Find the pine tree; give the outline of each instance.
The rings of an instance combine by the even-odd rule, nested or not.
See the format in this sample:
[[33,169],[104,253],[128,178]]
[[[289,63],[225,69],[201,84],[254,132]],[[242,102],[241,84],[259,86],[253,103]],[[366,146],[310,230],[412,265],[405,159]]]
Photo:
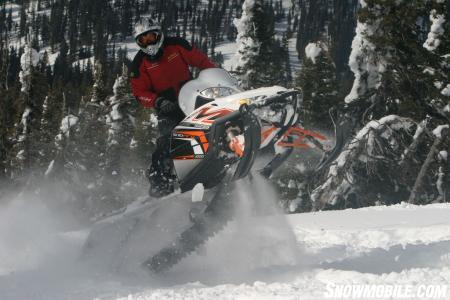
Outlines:
[[50,36],[50,44],[53,50],[54,48],[55,50],[55,46],[64,39],[64,7],[64,3],[60,1],[56,1],[52,3],[52,4],[49,24],[53,25],[49,28],[51,29]]
[[12,17],[12,8],[10,8],[8,13],[7,22],[7,29],[9,33],[12,29],[13,20]]
[[54,137],[58,134],[59,128],[59,124],[61,124],[62,114],[63,109],[61,101],[56,97],[54,93],[49,93],[45,98],[42,109],[41,122],[41,129],[40,144],[41,142],[40,150],[40,163],[42,167],[48,166],[51,161],[56,155],[56,150],[54,141]]
[[443,33],[449,31],[449,25],[439,21],[435,25],[441,33],[437,35],[433,33],[427,36],[428,26],[419,22],[430,18],[443,18],[448,8],[447,2],[431,1],[390,1],[373,0],[365,1],[366,5],[361,9],[358,20],[357,35],[353,42],[353,49],[350,59],[350,65],[356,77],[351,93],[345,98],[347,103],[362,101],[368,103],[370,111],[365,112],[365,116],[378,118],[386,114],[393,113],[411,117],[418,121],[423,120],[426,114],[436,116],[443,120],[449,120],[444,111],[445,105],[449,102],[450,96],[443,91],[445,87],[450,81],[450,71],[446,55],[449,49],[449,35]]
[[290,59],[289,50],[289,42],[288,35],[287,33],[283,35],[282,41],[280,46],[282,50],[281,54],[283,59],[283,63],[284,69],[286,73],[284,77],[286,78],[287,85],[291,84],[293,80],[291,63]]
[[107,111],[106,98],[107,94],[104,82],[102,68],[98,60],[95,65],[94,82],[89,100],[81,100],[80,109],[74,102],[69,100],[65,92],[62,92],[63,105],[63,114],[58,133],[55,138],[56,155],[48,167],[46,175],[58,179],[76,199],[77,207],[90,215],[98,213],[102,210],[105,195],[104,188],[105,160],[107,131],[106,120]]
[[40,121],[42,105],[48,90],[47,82],[44,74],[41,73],[37,67],[39,62],[39,55],[35,50],[27,45],[24,52],[21,57],[21,62],[22,70],[20,74],[21,90],[21,99],[23,110],[20,123],[17,129],[17,137],[15,146],[16,159],[14,160],[15,168],[19,173],[30,170],[38,165],[39,157]]
[[303,95],[304,119],[306,127],[311,127],[328,130],[332,129],[333,125],[329,116],[329,112],[330,108],[337,106],[339,101],[338,96],[338,87],[336,77],[336,70],[325,42],[309,43],[305,50],[306,53],[304,63],[295,84],[302,89]]
[[91,142],[96,143],[96,130],[102,130],[95,125],[102,125],[104,116],[103,113],[105,111],[106,99],[107,94],[104,80],[103,65],[98,61],[96,61],[94,70],[93,79],[94,83],[93,85],[90,100],[81,104],[83,105],[82,114],[82,121],[84,126],[86,126],[84,132],[87,135],[83,137]]
[[83,164],[83,153],[80,151],[83,145],[80,139],[81,134],[80,119],[74,108],[69,106],[64,91],[60,96],[60,102],[62,102],[62,116],[57,133],[54,139],[55,152],[53,158],[50,162],[45,173],[45,178],[51,178],[51,181],[56,183],[65,190],[66,195],[71,195],[72,204],[80,211],[87,212],[90,206],[88,190],[86,182],[90,180],[86,171],[86,167]]
[[0,106],[0,187],[5,180],[7,176],[7,157],[9,149],[8,144],[7,120],[8,104],[6,99],[6,91],[0,85],[0,94],[4,97]]
[[95,62],[94,82],[90,99],[82,104],[79,115],[79,134],[74,138],[78,144],[80,154],[77,160],[84,174],[82,184],[92,192],[88,198],[93,210],[98,209],[102,206],[101,199],[104,195],[103,190],[103,186],[105,170],[105,159],[107,132],[106,120],[107,110],[106,99],[107,95],[102,64],[98,61]]
[[54,175],[59,176],[64,174],[68,166],[75,166],[75,161],[73,153],[77,150],[75,146],[71,141],[74,140],[75,132],[79,132],[79,119],[67,105],[65,94],[61,94],[62,100],[62,116],[57,133],[54,139],[54,143],[56,148],[56,152],[54,158],[50,163],[46,172],[45,176],[52,176]]
[[54,74],[54,78],[57,82],[59,80],[65,83],[69,82],[71,63],[70,59],[68,55],[68,46],[65,40],[66,39],[63,39],[60,45],[60,49],[59,54],[56,60],[55,59],[54,69],[53,76]]
[[[12,149],[13,143],[10,142],[14,140],[13,138],[16,125],[16,116],[19,114],[18,109],[17,100],[19,97],[19,89],[14,83],[13,77],[10,74],[14,72],[10,65],[14,65],[15,55],[11,54],[7,44],[2,48],[0,47],[1,51],[0,62],[0,96],[1,94],[0,103],[0,186],[3,181],[8,181],[11,176],[11,164],[13,152]],[[16,52],[11,49],[14,54]]]
[[449,199],[449,188],[450,177],[445,174],[448,162],[438,154],[447,152],[449,148],[450,94],[446,89],[449,85],[450,67],[448,56],[450,47],[449,22],[445,21],[448,14],[448,1],[431,1],[361,0],[361,9],[358,15],[358,22],[350,59],[350,66],[355,75],[355,79],[352,90],[345,100],[346,104],[344,118],[348,120],[350,130],[359,130],[353,139],[349,141],[337,159],[340,163],[331,165],[330,169],[312,195],[318,210],[329,205],[337,207],[373,205],[376,199],[385,204],[397,203],[403,201],[422,204]]
[[92,104],[97,105],[105,105],[107,94],[107,92],[104,79],[105,77],[104,71],[104,67],[101,62],[97,60],[95,63],[94,70],[94,82],[92,94],[90,101]]
[[114,95],[109,98],[111,109],[107,117],[108,135],[106,154],[105,179],[105,186],[111,200],[115,199],[116,205],[119,205],[120,190],[123,178],[130,177],[131,173],[128,162],[129,157],[127,155],[134,130],[133,125],[135,105],[137,104],[131,92],[128,80],[127,70],[124,65],[122,75],[116,79],[113,87]]
[[[6,3],[5,1],[0,9],[0,24],[6,24]],[[2,36],[4,30],[6,33],[6,26],[2,26],[1,28],[0,26],[0,36]]]
[[26,36],[28,32],[27,19],[27,13],[25,7],[25,5],[22,5],[20,10],[19,35],[21,37],[22,37]]
[[264,5],[262,0],[244,1],[242,8],[243,12],[241,18],[234,21],[238,32],[237,40],[238,48],[235,59],[236,63],[234,74],[239,78],[241,86],[246,89],[278,84],[285,81],[285,70],[281,67],[283,64],[283,58],[279,53],[279,46],[277,49],[274,39],[274,27],[273,19],[268,12],[268,7]]
[[322,38],[329,41],[330,49],[330,53],[336,65],[338,74],[347,77],[349,72],[348,67],[348,57],[350,52],[356,21],[356,12],[358,5],[358,0],[350,0],[346,1],[338,0],[334,1],[322,0],[305,0],[299,2],[299,6],[297,9],[299,13],[295,18],[292,25],[297,32],[296,46],[301,60],[303,57],[303,51],[307,44]]
[[130,160],[129,162],[132,166],[132,170],[137,182],[141,182],[143,186],[148,186],[145,173],[151,162],[151,156],[156,146],[156,142],[158,135],[157,125],[158,123],[156,115],[153,110],[143,109],[138,109],[136,113],[135,124],[135,130],[130,145]]

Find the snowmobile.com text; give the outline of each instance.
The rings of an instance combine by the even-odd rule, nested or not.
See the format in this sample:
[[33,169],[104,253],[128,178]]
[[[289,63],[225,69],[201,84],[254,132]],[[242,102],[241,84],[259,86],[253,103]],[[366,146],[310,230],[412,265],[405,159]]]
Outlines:
[[424,284],[416,285],[407,284],[403,285],[394,285],[384,284],[386,285],[368,284],[364,285],[358,284],[340,284],[328,283],[324,295],[327,299],[375,299],[379,298],[404,299],[447,299],[448,291],[448,285],[428,285]]

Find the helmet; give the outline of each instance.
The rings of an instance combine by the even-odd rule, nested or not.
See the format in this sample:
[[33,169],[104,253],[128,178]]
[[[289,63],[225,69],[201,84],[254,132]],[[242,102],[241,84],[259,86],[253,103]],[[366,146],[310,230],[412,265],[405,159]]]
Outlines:
[[[134,28],[133,34],[136,42],[142,51],[147,54],[151,56],[155,56],[158,52],[162,45],[164,38],[163,32],[162,32],[160,23],[155,19],[147,17],[142,17],[136,24]],[[154,32],[156,35],[156,39],[154,43],[148,45],[144,45],[140,43],[139,38],[149,32]]]

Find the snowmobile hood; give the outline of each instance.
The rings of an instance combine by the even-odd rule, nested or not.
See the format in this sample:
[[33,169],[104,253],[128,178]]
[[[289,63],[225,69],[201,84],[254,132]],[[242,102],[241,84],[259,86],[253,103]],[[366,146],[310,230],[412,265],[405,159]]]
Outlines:
[[278,94],[278,93],[287,91],[287,89],[279,86],[274,86],[270,87],[264,87],[253,90],[242,92],[238,92],[232,95],[217,98],[197,108],[193,108],[190,114],[187,114],[187,116],[180,125],[190,124],[191,127],[194,123],[201,128],[209,127],[211,124],[213,119],[224,116],[231,112],[239,110],[239,108],[243,103],[249,104],[261,98],[261,99]]

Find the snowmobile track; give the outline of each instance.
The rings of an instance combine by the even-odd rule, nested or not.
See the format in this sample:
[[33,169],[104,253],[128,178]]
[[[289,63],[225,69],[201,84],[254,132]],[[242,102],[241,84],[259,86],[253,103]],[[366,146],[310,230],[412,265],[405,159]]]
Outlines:
[[183,232],[171,246],[166,247],[143,263],[143,266],[147,268],[153,273],[159,273],[169,269],[194,251],[217,233],[224,229],[228,222],[232,220],[233,204],[231,193],[233,189],[234,183],[228,183],[220,186],[217,191],[215,196],[205,211],[203,216],[198,219],[192,226]]

